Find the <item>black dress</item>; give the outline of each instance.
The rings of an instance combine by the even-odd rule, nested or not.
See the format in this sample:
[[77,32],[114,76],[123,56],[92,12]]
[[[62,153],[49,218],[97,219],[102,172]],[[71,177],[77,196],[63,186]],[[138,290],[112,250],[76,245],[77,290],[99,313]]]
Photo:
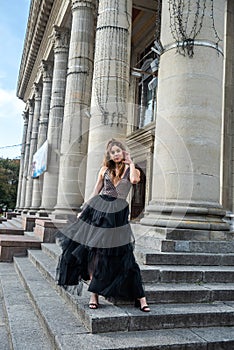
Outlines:
[[113,298],[116,300],[133,300],[137,298],[141,298],[145,296],[139,267],[135,260],[133,252],[134,246],[134,237],[128,220],[129,212],[129,208],[126,198],[131,187],[128,168],[119,183],[115,187],[111,180],[108,169],[104,172],[104,185],[102,191],[87,202],[77,220],[62,230],[62,241],[60,237],[62,251],[57,268],[57,281],[59,285],[68,286],[77,285],[81,279],[87,280],[91,279],[88,290],[108,298]]

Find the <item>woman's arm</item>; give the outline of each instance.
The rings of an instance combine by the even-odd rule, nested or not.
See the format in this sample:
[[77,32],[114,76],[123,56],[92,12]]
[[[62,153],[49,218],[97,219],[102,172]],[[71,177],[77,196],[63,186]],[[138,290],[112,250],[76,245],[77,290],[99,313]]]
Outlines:
[[124,163],[129,165],[130,169],[130,182],[133,184],[137,184],[140,180],[140,171],[137,169],[136,169],[134,164],[131,158],[129,153],[125,151],[124,153],[125,155],[125,159]]
[[104,173],[107,168],[103,166],[100,170],[98,176],[96,184],[95,184],[93,192],[91,196],[92,197],[98,194],[99,194],[99,193],[103,187],[103,185]]

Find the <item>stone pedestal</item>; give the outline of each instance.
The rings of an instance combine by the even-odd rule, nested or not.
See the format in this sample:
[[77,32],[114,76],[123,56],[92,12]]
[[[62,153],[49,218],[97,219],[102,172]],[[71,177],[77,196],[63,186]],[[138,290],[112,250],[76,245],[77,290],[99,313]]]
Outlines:
[[54,44],[54,66],[52,88],[50,113],[49,117],[48,134],[47,138],[49,147],[47,170],[44,175],[41,208],[40,206],[40,213],[51,213],[56,205],[57,198],[59,171],[60,156],[61,138],[63,121],[64,107],[65,94],[67,70],[68,53],[69,43],[69,33],[67,29],[54,26],[53,40]]
[[27,250],[30,249],[40,249],[41,245],[41,240],[40,242],[37,238],[31,237],[20,236],[10,235],[6,235],[2,234],[1,236],[0,234],[0,262],[12,262],[14,256],[26,256],[27,254]]
[[37,219],[35,222],[35,226],[34,231],[35,237],[41,240],[42,242],[47,243],[55,243],[55,235],[58,231],[60,229],[64,227],[67,223],[67,221],[65,220],[56,220],[52,221],[46,220]]
[[[35,221],[39,219],[39,217],[34,215],[34,216],[32,215],[28,216],[30,215],[26,215],[22,217],[22,224],[24,231],[29,232],[33,232],[35,225]],[[48,220],[49,221],[50,219],[46,217],[40,219],[44,220]]]
[[114,6],[112,0],[100,0],[99,3],[97,27],[96,36],[94,74],[92,89],[91,112],[87,167],[85,198],[87,200],[92,192],[96,181],[98,172],[101,167],[107,141],[111,138],[116,138],[125,141],[126,136],[127,116],[127,108],[126,104],[128,99],[130,63],[131,33],[132,11],[132,1],[119,0]]
[[93,74],[94,25],[95,17],[94,13],[96,0],[86,0],[84,1],[72,0],[72,22],[68,64],[67,82],[66,89],[64,115],[62,135],[58,193],[57,203],[53,214],[59,217],[65,217],[73,212],[78,212],[83,200],[86,170],[86,163],[85,159],[87,151],[88,135],[88,123],[89,119],[86,115],[89,108],[91,96],[91,85]]
[[[213,30],[209,10],[205,11],[204,23],[197,38],[198,44],[194,46],[194,55],[191,59],[186,55],[178,54],[176,45],[173,46],[173,39],[170,28],[170,15],[167,2],[163,0],[162,13],[162,19],[161,40],[165,50],[161,56],[158,80],[158,108],[157,112],[154,156],[152,201],[146,208],[145,217],[141,220],[142,224],[168,228],[172,231],[176,229],[193,230],[192,238],[200,237],[199,230],[206,231],[207,236],[211,231],[225,231],[229,229],[228,224],[221,220],[225,213],[220,203],[220,160],[221,138],[222,105],[223,57],[221,53],[223,41],[219,43],[218,51],[215,47],[216,36]],[[220,38],[224,38],[224,1],[214,3],[214,13],[216,29]]]

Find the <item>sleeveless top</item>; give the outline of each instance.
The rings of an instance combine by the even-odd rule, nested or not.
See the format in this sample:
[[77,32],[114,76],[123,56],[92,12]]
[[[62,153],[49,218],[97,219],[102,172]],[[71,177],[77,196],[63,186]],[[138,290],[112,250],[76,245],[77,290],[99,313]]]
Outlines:
[[98,194],[102,195],[105,195],[117,198],[126,199],[130,190],[131,186],[130,177],[129,179],[130,171],[130,167],[128,167],[123,176],[116,185],[114,185],[111,179],[111,177],[108,168],[104,173],[104,185],[100,193]]

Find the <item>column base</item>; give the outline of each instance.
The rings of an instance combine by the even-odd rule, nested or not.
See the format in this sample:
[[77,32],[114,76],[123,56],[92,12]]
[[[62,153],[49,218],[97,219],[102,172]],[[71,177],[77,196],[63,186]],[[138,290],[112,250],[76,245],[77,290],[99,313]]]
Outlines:
[[141,225],[155,226],[161,228],[166,228],[167,234],[173,236],[173,239],[187,239],[196,239],[196,236],[201,234],[208,239],[212,239],[213,232],[217,231],[221,233],[223,231],[225,232],[230,230],[230,225],[222,219],[226,216],[226,211],[218,204],[215,206],[210,205],[205,206],[197,204],[175,203],[155,203],[152,201],[145,211],[144,217],[140,221]]
[[78,208],[73,208],[69,209],[65,208],[55,208],[55,209],[50,215],[51,218],[55,220],[57,219],[66,220],[68,219],[69,221],[77,218],[77,215],[81,212],[81,208],[77,207]]
[[28,210],[28,215],[33,215],[34,216],[36,214],[37,210],[36,208],[30,208],[29,212]]
[[22,210],[23,215],[24,214],[28,214],[29,210],[29,208],[26,209],[26,208]]
[[39,208],[36,214],[37,217],[48,217],[49,215],[52,211],[53,210],[47,210],[43,208]]

